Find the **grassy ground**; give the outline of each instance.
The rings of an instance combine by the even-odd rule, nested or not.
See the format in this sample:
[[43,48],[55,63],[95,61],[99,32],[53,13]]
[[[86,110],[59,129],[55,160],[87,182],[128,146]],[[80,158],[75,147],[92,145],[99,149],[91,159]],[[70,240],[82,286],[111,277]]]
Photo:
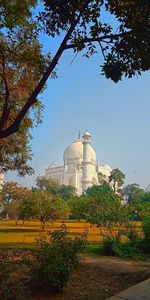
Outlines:
[[[44,235],[48,237],[49,234],[60,227],[62,223],[62,221],[55,222],[53,226],[47,222],[44,233],[41,231],[40,222],[38,221],[27,221],[23,224],[21,220],[17,226],[14,220],[0,220],[0,249],[14,249],[12,248],[21,249],[25,249],[36,250],[36,241],[39,237]],[[92,226],[88,223],[84,221],[67,220],[65,223],[70,236],[74,237],[82,234],[85,230],[88,231],[88,244],[83,253],[89,253],[102,254],[102,244],[103,236],[100,235],[100,230],[96,226]],[[136,222],[136,227],[139,231],[140,222]],[[137,257],[140,259],[145,259],[142,254],[142,257]]]
[[[47,236],[53,231],[61,226],[62,222],[56,222],[52,228],[51,223],[47,223],[44,234],[41,230],[39,221],[29,221],[24,224],[21,222],[16,226],[15,221],[0,221],[0,299],[7,300],[29,300],[47,300],[51,298],[53,300],[68,300],[72,299],[89,300],[93,299],[94,294],[94,300],[106,299],[110,296],[128,287],[149,277],[150,259],[150,255],[140,254],[140,257],[134,257],[137,259],[147,260],[147,262],[139,262],[135,260],[123,260],[112,257],[105,257],[98,255],[93,256],[94,254],[102,254],[102,237],[99,233],[99,229],[85,222],[69,221],[65,222],[70,236],[74,236],[82,234],[86,230],[88,230],[88,245],[81,255],[82,261],[79,266],[74,272],[72,278],[67,287],[61,295],[50,295],[45,297],[41,295],[31,297],[30,291],[30,268],[35,252],[29,250],[36,250],[36,239],[43,235],[43,234]],[[137,231],[138,229],[140,224],[137,224]]]
[[[36,239],[40,237],[41,235],[45,235],[48,236],[51,232],[55,230],[61,226],[62,222],[56,222],[52,227],[50,223],[47,223],[44,232],[41,231],[40,223],[37,221],[29,221],[24,223],[23,225],[21,221],[16,227],[15,221],[0,221],[0,248],[34,248],[35,246]],[[88,230],[88,240],[91,242],[98,242],[102,241],[102,237],[99,233],[99,229],[98,229],[94,226],[91,227],[89,223],[83,222],[72,221],[68,221],[66,222],[65,222],[68,229],[69,235],[74,236],[82,234],[85,230]]]

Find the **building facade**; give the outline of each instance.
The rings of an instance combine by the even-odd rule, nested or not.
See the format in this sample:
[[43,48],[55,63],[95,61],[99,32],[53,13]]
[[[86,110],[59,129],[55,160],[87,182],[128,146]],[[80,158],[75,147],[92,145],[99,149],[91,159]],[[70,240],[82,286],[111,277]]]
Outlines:
[[98,179],[98,172],[101,172],[108,180],[109,174],[110,176],[111,169],[108,165],[100,166],[97,165],[96,154],[91,144],[91,137],[90,133],[86,131],[82,137],[75,140],[68,146],[64,152],[63,159],[64,163],[62,166],[58,166],[50,165],[45,171],[44,177],[57,181],[60,184],[69,185],[75,187],[78,195],[80,195],[85,192],[88,187],[99,184]]

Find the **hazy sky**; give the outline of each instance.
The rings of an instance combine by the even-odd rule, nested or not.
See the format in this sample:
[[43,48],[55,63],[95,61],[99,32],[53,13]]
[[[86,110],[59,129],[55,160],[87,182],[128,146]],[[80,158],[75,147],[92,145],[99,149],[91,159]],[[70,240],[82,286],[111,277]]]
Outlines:
[[[119,167],[126,175],[126,183],[130,183],[134,182],[138,183],[143,187],[150,183],[150,87],[149,74],[145,73],[139,78],[125,79],[121,82],[116,84],[100,75],[101,56],[97,54],[90,59],[84,59],[80,53],[74,60],[74,53],[69,50],[62,57],[57,68],[58,79],[48,81],[48,86],[42,96],[45,107],[43,115],[43,124],[34,129],[32,133],[33,137],[32,142],[32,146],[34,155],[32,165],[35,170],[35,176],[29,176],[20,179],[15,173],[8,173],[4,181],[10,180],[17,181],[25,185],[34,185],[34,180],[39,174],[43,175],[46,167],[53,162],[59,164],[63,164],[63,153],[65,149],[77,136],[79,129],[82,133],[87,129],[92,135],[92,144],[96,152],[98,161],[100,165],[106,163],[113,168]],[[41,37],[41,41],[45,44],[45,49],[49,49],[49,39]],[[56,47],[57,43],[51,45]]]

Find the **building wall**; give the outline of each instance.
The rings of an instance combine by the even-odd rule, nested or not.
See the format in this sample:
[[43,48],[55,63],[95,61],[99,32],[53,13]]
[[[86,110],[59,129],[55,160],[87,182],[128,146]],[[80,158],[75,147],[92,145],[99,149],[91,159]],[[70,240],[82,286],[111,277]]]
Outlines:
[[64,184],[64,167],[62,166],[53,167],[49,166],[45,171],[45,176],[47,179],[51,179],[56,181],[60,184]]

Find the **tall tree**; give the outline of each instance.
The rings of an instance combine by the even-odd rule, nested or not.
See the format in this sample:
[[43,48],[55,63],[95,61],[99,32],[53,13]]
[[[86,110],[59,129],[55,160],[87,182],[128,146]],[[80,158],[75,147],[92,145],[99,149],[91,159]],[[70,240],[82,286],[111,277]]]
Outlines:
[[38,177],[36,180],[36,184],[38,188],[38,189],[49,192],[50,194],[54,195],[58,194],[58,191],[60,186],[58,182],[54,180],[45,178],[46,177]]
[[109,181],[112,185],[114,193],[118,192],[120,187],[123,185],[125,177],[125,174],[124,174],[117,168],[112,170],[110,175],[109,177]]
[[137,199],[141,198],[145,193],[143,189],[141,189],[139,185],[135,183],[131,184],[130,184],[124,187],[123,192],[123,196],[124,194],[125,200],[126,198],[128,202],[132,202]]
[[67,217],[68,211],[68,207],[65,201],[60,198],[62,197],[55,195],[57,196],[52,195],[46,191],[40,191],[40,190],[32,193],[30,200],[32,203],[32,217],[37,218],[39,221],[40,219],[42,229],[44,232],[45,224],[47,221],[51,221],[52,223],[58,219],[63,219]]
[[20,215],[20,209],[23,201],[30,196],[31,192],[28,188],[20,185],[16,182],[6,182],[3,186],[1,193],[1,198],[3,209],[5,210],[7,217],[9,213],[16,221],[16,225],[21,216]]
[[44,190],[48,192],[53,195],[59,195],[61,196],[63,200],[68,200],[74,198],[76,195],[76,189],[74,187],[70,186],[63,185],[58,183],[58,182],[51,179],[48,179],[44,177],[38,177],[36,180],[37,185],[39,189]]
[[27,192],[28,195],[29,190],[28,188],[20,185],[16,182],[7,182],[3,185],[1,193],[2,195],[2,201],[4,205],[7,204],[8,204],[13,200],[20,199],[20,201],[23,199]]
[[118,195],[117,195],[112,191],[104,191],[103,189],[99,189],[96,194],[91,194],[88,201],[85,216],[87,221],[95,225],[100,228],[100,230],[101,234],[107,237],[115,238],[116,235],[114,228],[118,223],[119,232],[121,228],[121,225],[126,224],[127,220],[129,220],[128,209],[127,205],[126,207],[121,205],[121,201]]
[[[142,71],[146,71],[150,69],[150,61],[149,57],[150,49],[150,26],[149,22],[150,10],[149,0],[140,1],[134,0],[125,1],[123,0],[50,0],[43,0],[44,4],[44,11],[39,15],[38,20],[44,32],[54,38],[60,35],[62,36],[62,40],[52,60],[45,71],[43,70],[41,79],[35,81],[35,85],[31,89],[25,100],[19,108],[14,115],[14,107],[10,106],[10,102],[3,106],[3,111],[1,118],[0,138],[8,137],[18,131],[21,124],[28,114],[30,108],[37,105],[37,97],[42,90],[49,76],[51,75],[64,51],[68,49],[72,49],[77,53],[85,49],[84,56],[89,57],[99,51],[103,54],[102,71],[106,78],[110,78],[115,82],[121,80],[124,75],[129,78],[135,75],[140,75]],[[13,5],[16,5],[16,9],[10,11],[13,16],[12,20],[18,20],[18,5],[19,1],[12,1]],[[112,15],[116,20],[117,25],[113,22],[103,21],[102,12],[106,12],[107,16]],[[6,81],[4,78],[5,94],[9,94],[9,83],[6,75]],[[1,3],[3,14],[5,16],[5,10],[9,8],[4,5],[4,0]],[[29,72],[32,76],[32,70],[28,67]],[[14,101],[14,103],[17,103],[16,95]],[[31,3],[26,0],[25,3]],[[3,63],[3,55],[2,57],[2,65]],[[111,21],[111,18],[106,19]],[[5,26],[10,25],[5,23]]]

